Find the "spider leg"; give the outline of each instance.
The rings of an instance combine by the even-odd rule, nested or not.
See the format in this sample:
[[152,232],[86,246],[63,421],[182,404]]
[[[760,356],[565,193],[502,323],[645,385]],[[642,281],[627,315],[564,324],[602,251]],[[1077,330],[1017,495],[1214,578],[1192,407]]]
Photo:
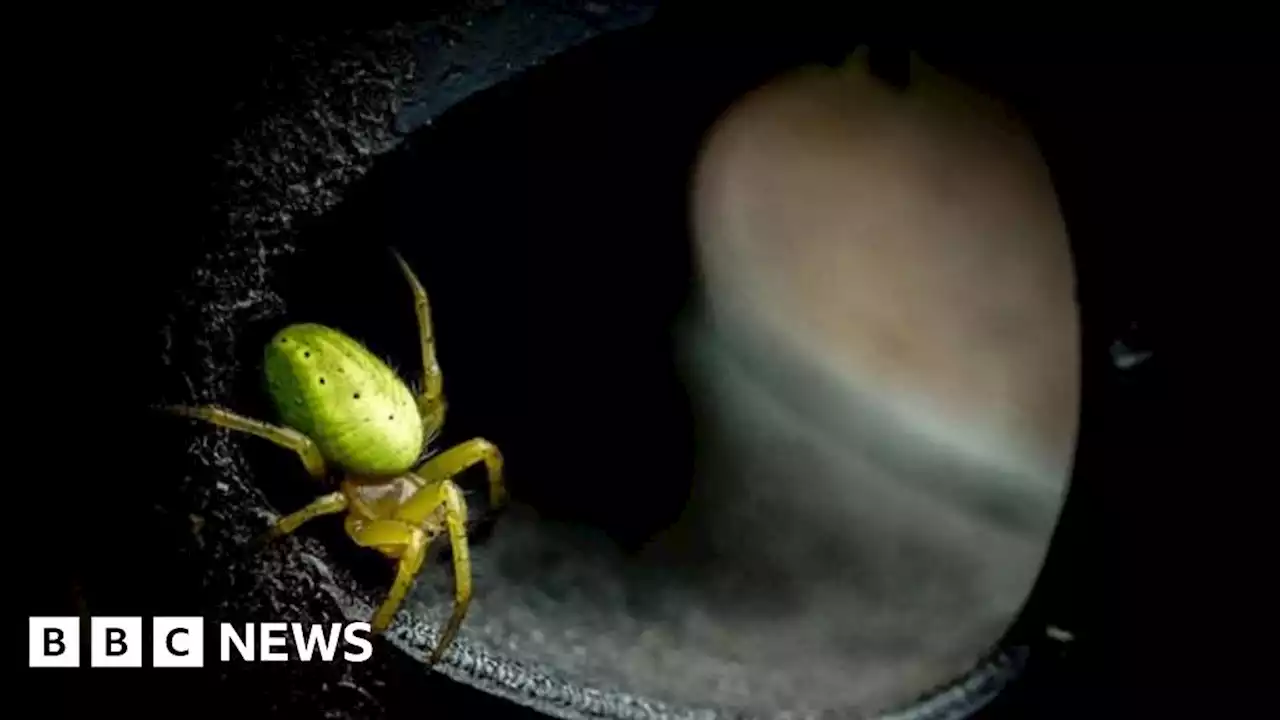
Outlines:
[[438,642],[427,663],[429,668],[435,665],[454,641],[468,610],[472,593],[470,556],[466,528],[467,509],[461,491],[452,481],[446,480],[441,482],[445,506],[445,518],[452,550],[452,561],[455,577],[455,592],[454,605],[449,621],[441,633]]
[[175,415],[205,421],[221,427],[254,435],[297,453],[310,475],[317,480],[326,478],[326,463],[318,447],[309,437],[291,428],[274,425],[240,415],[216,406],[170,406],[163,409]]
[[335,492],[318,497],[306,506],[277,520],[273,527],[255,540],[251,545],[257,547],[275,539],[294,532],[302,525],[309,521],[322,516],[336,514],[347,510],[349,504],[347,496],[341,492]]
[[430,538],[427,533],[418,526],[395,519],[367,519],[354,514],[348,516],[345,526],[348,534],[358,545],[374,548],[390,557],[398,559],[396,577],[386,598],[375,614],[371,622],[373,632],[382,633],[390,626],[395,614],[411,587],[423,563]]
[[433,529],[438,528],[438,511],[443,510],[444,523],[450,539],[455,579],[455,593],[453,610],[428,661],[428,667],[434,666],[455,639],[469,607],[472,591],[470,556],[466,530],[467,509],[462,493],[454,483],[446,479],[425,484],[402,504],[391,519],[370,520],[353,515],[348,517],[347,526],[349,535],[360,545],[377,548],[386,555],[400,558],[396,580],[386,600],[376,614],[372,624],[375,632],[384,632],[410,588],[414,577],[421,567]]
[[428,484],[449,480],[465,470],[479,463],[484,463],[487,472],[491,507],[495,509],[502,506],[506,500],[506,493],[503,477],[503,458],[497,447],[483,438],[475,438],[454,446],[433,456],[415,470],[413,474],[423,479]]
[[433,326],[431,320],[429,300],[425,288],[401,255],[393,250],[392,252],[413,293],[415,310],[418,325],[423,369],[422,386],[418,400],[419,408],[430,437],[443,425],[445,406],[443,395],[442,372],[436,357]]

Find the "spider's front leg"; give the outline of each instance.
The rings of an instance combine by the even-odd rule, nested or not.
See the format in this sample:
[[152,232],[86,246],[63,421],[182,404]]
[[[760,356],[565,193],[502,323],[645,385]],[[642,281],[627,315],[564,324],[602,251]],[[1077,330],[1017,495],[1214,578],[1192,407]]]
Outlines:
[[[412,290],[415,302],[415,313],[418,322],[423,366],[423,389],[418,401],[428,438],[433,438],[439,431],[444,421],[445,401],[443,396],[442,373],[436,357],[433,328],[428,297],[424,287],[407,263],[396,251],[392,252]],[[471,466],[483,462],[488,474],[491,507],[496,509],[505,503],[506,495],[503,479],[503,458],[495,445],[481,438],[474,438],[433,457],[413,472],[429,484],[449,479]]]
[[435,343],[428,296],[424,287],[402,256],[393,250],[393,254],[412,291],[418,327],[423,370],[422,389],[418,399],[419,411],[423,419],[428,438],[434,436],[443,425],[445,409],[442,372],[435,353]]
[[399,561],[395,580],[387,597],[376,613],[371,623],[374,632],[381,633],[388,627],[422,566],[431,537],[425,529],[432,525],[428,522],[442,507],[445,524],[451,544],[455,577],[455,599],[453,611],[428,662],[428,667],[434,666],[455,638],[469,606],[471,595],[471,571],[466,529],[467,510],[461,491],[449,480],[425,485],[401,505],[391,519],[368,519],[354,514],[349,516],[346,525],[348,533],[358,545],[375,548]]
[[314,479],[321,480],[325,478],[327,472],[325,460],[317,445],[306,435],[291,428],[274,425],[240,415],[216,406],[179,406],[167,406],[164,410],[179,416],[205,421],[218,426],[253,435],[267,440],[281,447],[294,451],[300,458],[309,473]]
[[[319,449],[311,439],[302,433],[287,427],[274,425],[240,415],[216,406],[171,406],[164,409],[176,415],[205,421],[218,426],[254,435],[297,453],[309,473],[315,480],[325,479],[327,470],[325,461]],[[345,495],[339,492],[321,496],[302,509],[278,519],[269,530],[256,538],[249,544],[249,548],[256,548],[276,538],[296,531],[301,525],[320,516],[340,513],[347,509],[348,501]]]

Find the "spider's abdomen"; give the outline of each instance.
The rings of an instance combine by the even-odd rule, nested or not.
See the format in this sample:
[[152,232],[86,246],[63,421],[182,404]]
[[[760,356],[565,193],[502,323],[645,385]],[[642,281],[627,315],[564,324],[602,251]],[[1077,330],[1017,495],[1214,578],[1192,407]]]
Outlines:
[[268,390],[283,422],[314,440],[326,459],[353,473],[370,476],[394,476],[411,469],[424,448],[424,428],[412,393],[396,372],[357,341],[335,329],[311,323],[291,325],[278,332],[266,347],[264,363]]

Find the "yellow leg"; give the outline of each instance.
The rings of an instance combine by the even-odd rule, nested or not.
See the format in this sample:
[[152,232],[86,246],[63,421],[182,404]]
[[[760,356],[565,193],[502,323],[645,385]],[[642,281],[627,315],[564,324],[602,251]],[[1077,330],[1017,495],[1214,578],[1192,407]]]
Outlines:
[[375,614],[371,622],[373,632],[382,633],[389,627],[396,612],[403,601],[423,563],[429,538],[425,532],[416,526],[397,520],[367,520],[350,515],[347,524],[348,533],[356,543],[362,546],[376,548],[386,554],[399,559],[396,577],[386,599]]
[[348,532],[357,543],[369,547],[375,547],[387,555],[401,558],[395,583],[387,599],[374,618],[373,630],[380,633],[388,626],[422,564],[429,536],[418,528],[435,524],[428,521],[443,506],[444,520],[451,544],[455,579],[455,595],[453,611],[428,662],[429,667],[437,663],[456,637],[469,607],[472,591],[470,555],[466,531],[467,508],[461,491],[452,481],[445,480],[425,485],[402,505],[392,520],[368,520],[349,515]]
[[475,438],[450,448],[430,458],[413,472],[429,484],[450,479],[475,464],[483,462],[487,469],[491,507],[496,508],[500,507],[506,502],[506,493],[503,478],[503,458],[497,447],[483,438]]
[[469,607],[472,592],[471,579],[471,567],[466,529],[467,510],[462,494],[458,487],[450,481],[446,480],[441,483],[446,512],[445,516],[452,552],[452,560],[455,576],[455,595],[454,606],[450,619],[441,634],[437,646],[428,660],[428,668],[433,667],[452,643],[458,632]]
[[251,434],[297,453],[310,475],[316,479],[323,479],[326,475],[326,466],[325,461],[319,449],[312,440],[305,435],[291,428],[274,425],[242,416],[216,406],[169,406],[166,410],[179,416],[206,421],[219,426]]
[[321,496],[303,508],[279,519],[269,533],[270,537],[278,537],[295,532],[300,526],[309,521],[321,516],[335,514],[345,511],[348,506],[348,500],[345,494],[336,492]]
[[433,328],[431,320],[428,297],[425,289],[413,271],[398,252],[392,252],[412,290],[415,303],[415,313],[418,321],[423,370],[423,386],[419,401],[420,411],[429,430],[438,430],[443,423],[444,405],[442,394],[442,372],[436,357]]

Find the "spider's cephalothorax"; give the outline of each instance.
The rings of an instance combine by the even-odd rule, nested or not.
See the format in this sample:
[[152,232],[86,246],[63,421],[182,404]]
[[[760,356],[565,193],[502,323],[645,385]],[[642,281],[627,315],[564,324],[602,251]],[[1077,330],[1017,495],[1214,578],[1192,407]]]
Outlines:
[[470,467],[483,462],[488,474],[491,507],[503,504],[502,458],[496,446],[478,437],[435,454],[419,465],[426,443],[438,435],[444,416],[441,370],[436,360],[427,293],[402,257],[394,255],[413,291],[424,367],[423,388],[416,396],[394,370],[354,339],[337,330],[316,324],[294,324],[276,333],[265,350],[266,385],[283,424],[275,425],[248,418],[216,406],[171,406],[171,412],[258,436],[297,453],[313,479],[324,480],[332,469],[341,477],[338,491],[319,497],[307,506],[278,520],[268,535],[285,535],[317,516],[346,512],[345,530],[354,541],[399,561],[393,588],[371,621],[375,633],[387,628],[422,565],[429,542],[446,533],[451,543],[455,577],[455,608],[428,662],[434,666],[453,640],[466,613],[471,593],[470,566],[466,532],[467,511],[462,494],[451,478]]

